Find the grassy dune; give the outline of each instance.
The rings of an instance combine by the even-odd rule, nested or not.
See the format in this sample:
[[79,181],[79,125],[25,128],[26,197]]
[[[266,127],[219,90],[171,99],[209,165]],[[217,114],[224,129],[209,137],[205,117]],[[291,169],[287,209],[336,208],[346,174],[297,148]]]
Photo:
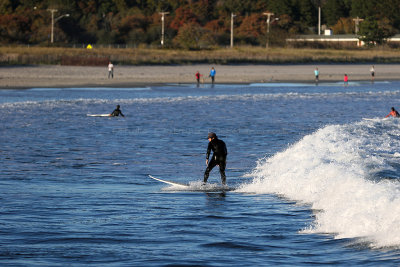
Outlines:
[[90,50],[82,48],[25,47],[0,47],[0,65],[46,64],[77,65],[89,65],[93,66],[106,64],[110,59],[114,64],[129,65],[142,65],[189,64],[205,63],[224,64],[236,64],[240,63],[263,64],[285,64],[308,63],[365,63],[369,62],[380,63],[400,63],[400,49],[381,49],[377,48],[371,49],[343,49],[343,50],[331,49],[271,48],[267,49],[259,47],[238,47],[233,49],[225,48],[209,50],[192,51],[182,50],[139,48],[94,48]]

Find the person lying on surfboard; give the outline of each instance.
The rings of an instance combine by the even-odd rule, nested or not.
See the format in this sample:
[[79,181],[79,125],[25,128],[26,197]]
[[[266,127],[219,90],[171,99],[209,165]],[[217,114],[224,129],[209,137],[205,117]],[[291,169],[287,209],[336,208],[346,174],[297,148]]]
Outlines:
[[117,105],[116,109],[108,116],[112,116],[112,117],[121,115],[123,118],[124,116],[121,111],[120,109],[120,105]]
[[[225,185],[226,183],[226,179],[225,170],[226,166],[227,150],[226,145],[223,140],[218,139],[217,135],[213,132],[210,132],[208,135],[209,144],[208,145],[206,157],[206,163],[207,167],[205,171],[204,176],[203,184],[206,184],[207,181],[210,173],[213,168],[218,165],[221,177],[222,184]],[[213,151],[213,155],[210,161],[209,162],[209,158],[211,150]]]
[[394,107],[393,108],[392,106],[391,111],[388,115],[385,116],[386,118],[390,116],[396,117],[400,117],[400,114],[396,111]]

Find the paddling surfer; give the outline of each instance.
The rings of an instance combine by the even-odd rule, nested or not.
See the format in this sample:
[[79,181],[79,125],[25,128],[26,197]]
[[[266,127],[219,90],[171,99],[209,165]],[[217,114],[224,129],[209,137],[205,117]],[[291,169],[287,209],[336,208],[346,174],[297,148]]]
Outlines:
[[[225,185],[226,183],[226,179],[225,170],[226,166],[227,150],[226,145],[223,140],[218,139],[217,135],[215,133],[211,132],[208,135],[209,144],[208,145],[206,157],[206,163],[207,167],[205,171],[204,176],[203,184],[205,184],[207,181],[210,173],[213,168],[218,165],[221,177],[222,184]],[[212,149],[213,153],[211,160],[209,162],[210,153]]]
[[395,110],[394,106],[393,108],[392,106],[391,111],[388,115],[385,116],[386,118],[390,116],[396,117],[400,117],[400,115],[397,110]]
[[116,109],[108,116],[111,116],[112,117],[121,115],[123,118],[124,116],[120,109],[120,105],[117,105]]

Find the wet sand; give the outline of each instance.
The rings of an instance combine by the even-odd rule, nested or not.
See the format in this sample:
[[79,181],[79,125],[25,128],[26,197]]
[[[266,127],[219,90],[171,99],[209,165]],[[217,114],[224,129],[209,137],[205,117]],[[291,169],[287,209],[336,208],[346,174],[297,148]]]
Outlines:
[[[203,75],[202,82],[207,83],[211,82],[208,74],[212,64],[198,65],[160,66],[114,66],[114,79],[108,79],[108,71],[106,66],[102,67],[49,66],[30,66],[0,67],[0,89],[20,89],[41,87],[45,88],[52,87],[58,88],[67,87],[128,87],[144,85],[172,83],[195,83],[195,74],[197,70]],[[216,83],[255,83],[278,82],[314,82],[314,70],[316,66],[320,71],[320,83],[327,82],[341,82],[345,73],[349,76],[349,81],[371,81],[370,64],[336,64],[314,65],[308,65],[214,65],[216,72]],[[400,64],[375,64],[375,81],[390,80],[400,80]]]

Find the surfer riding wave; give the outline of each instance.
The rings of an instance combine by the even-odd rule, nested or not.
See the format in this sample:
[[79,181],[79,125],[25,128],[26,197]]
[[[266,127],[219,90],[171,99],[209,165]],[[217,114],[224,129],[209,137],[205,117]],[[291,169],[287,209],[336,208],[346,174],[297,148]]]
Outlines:
[[[219,139],[218,138],[216,134],[212,132],[211,131],[208,135],[209,144],[208,144],[206,160],[207,167],[205,171],[204,176],[203,184],[205,184],[207,181],[210,173],[213,168],[218,165],[221,177],[222,184],[225,185],[226,183],[226,179],[225,170],[226,166],[227,150],[225,142]],[[211,150],[213,151],[213,155],[210,161],[209,160]]]

